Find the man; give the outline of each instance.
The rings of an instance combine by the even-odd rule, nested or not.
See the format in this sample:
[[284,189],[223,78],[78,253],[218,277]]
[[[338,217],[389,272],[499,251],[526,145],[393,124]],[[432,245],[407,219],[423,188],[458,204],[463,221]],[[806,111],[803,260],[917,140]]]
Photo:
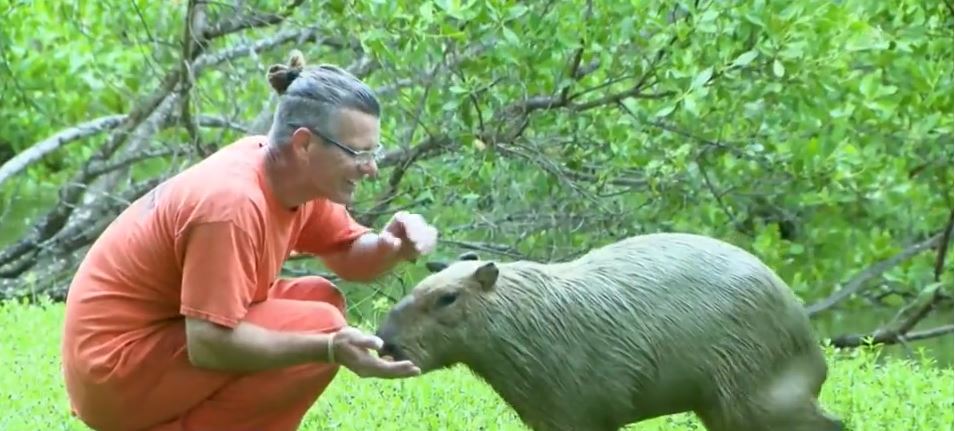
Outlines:
[[364,377],[398,378],[418,375],[420,371],[410,362],[394,362],[368,352],[382,347],[379,339],[346,325],[344,297],[324,278],[277,279],[282,264],[293,250],[317,255],[336,273],[347,280],[371,280],[400,263],[433,250],[438,233],[418,215],[397,213],[379,234],[355,222],[345,209],[360,178],[376,175],[379,138],[379,105],[369,87],[342,70],[331,66],[307,67],[297,51],[289,66],[272,66],[268,79],[281,98],[268,136],[251,136],[235,142],[164,183],[128,207],[93,244],[73,280],[68,296],[62,349],[65,384],[75,415],[96,430],[293,430],[337,372],[339,364]]

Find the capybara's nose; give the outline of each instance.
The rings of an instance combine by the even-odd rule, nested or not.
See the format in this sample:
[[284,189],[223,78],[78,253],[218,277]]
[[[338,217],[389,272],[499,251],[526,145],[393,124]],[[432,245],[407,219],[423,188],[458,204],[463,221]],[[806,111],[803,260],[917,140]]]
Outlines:
[[375,336],[383,341],[383,345],[381,349],[379,349],[379,356],[390,356],[394,358],[397,352],[397,349],[391,339],[392,335],[389,329],[388,325],[383,325],[376,331]]
[[379,352],[379,357],[389,357],[393,360],[398,361],[406,360],[407,359],[404,355],[400,347],[394,344],[390,343],[385,343],[383,347]]
[[395,344],[388,343],[386,342],[380,350],[379,353],[380,356],[389,356],[394,357],[397,349],[394,345]]

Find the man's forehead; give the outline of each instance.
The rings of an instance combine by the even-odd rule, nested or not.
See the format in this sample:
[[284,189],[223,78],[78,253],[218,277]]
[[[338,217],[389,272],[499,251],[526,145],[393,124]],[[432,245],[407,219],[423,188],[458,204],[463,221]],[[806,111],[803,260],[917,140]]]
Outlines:
[[339,117],[338,137],[343,143],[358,151],[373,150],[380,146],[380,123],[379,119],[371,115],[359,111],[349,110],[344,110]]

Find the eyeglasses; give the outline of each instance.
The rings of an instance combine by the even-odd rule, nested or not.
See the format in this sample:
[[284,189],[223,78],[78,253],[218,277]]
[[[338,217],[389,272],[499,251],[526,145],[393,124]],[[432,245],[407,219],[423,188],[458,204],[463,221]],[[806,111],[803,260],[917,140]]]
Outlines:
[[358,164],[367,164],[373,162],[380,162],[384,155],[383,147],[379,144],[374,150],[357,151],[336,141],[325,134],[305,125],[289,124],[293,127],[301,127],[305,128],[314,134],[320,137],[327,142],[331,143],[351,156]]

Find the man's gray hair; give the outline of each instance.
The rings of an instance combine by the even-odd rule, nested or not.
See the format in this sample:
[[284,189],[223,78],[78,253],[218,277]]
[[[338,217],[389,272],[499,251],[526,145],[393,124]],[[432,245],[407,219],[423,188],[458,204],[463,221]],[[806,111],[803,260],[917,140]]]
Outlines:
[[300,127],[310,127],[335,139],[338,139],[337,118],[342,109],[356,110],[378,118],[380,114],[380,106],[374,91],[366,84],[342,68],[332,65],[324,64],[306,67],[301,51],[294,50],[288,65],[274,65],[269,68],[268,81],[280,96],[269,134],[270,142],[280,147],[285,145],[290,139],[293,132]]

